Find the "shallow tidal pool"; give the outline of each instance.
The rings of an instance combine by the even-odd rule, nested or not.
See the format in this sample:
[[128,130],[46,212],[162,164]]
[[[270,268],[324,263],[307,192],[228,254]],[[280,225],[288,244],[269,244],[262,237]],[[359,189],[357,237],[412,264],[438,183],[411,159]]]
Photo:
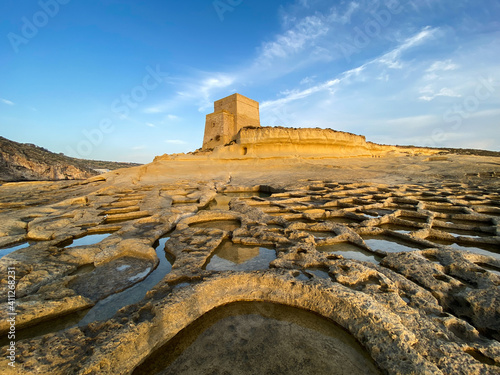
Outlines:
[[262,302],[239,302],[214,309],[207,313],[177,334],[174,338],[158,349],[133,371],[134,375],[233,374],[326,374],[332,375],[343,374],[381,374],[364,348],[348,333],[333,322],[314,313],[291,307]]

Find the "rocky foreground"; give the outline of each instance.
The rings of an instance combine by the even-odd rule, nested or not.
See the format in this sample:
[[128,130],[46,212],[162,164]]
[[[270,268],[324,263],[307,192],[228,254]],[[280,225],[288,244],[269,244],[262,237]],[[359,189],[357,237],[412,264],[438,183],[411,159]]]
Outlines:
[[[498,158],[452,155],[445,157],[394,157],[335,160],[260,160],[232,162],[159,160],[149,165],[110,173],[80,182],[55,182],[7,184],[0,187],[0,293],[2,301],[8,301],[8,270],[16,270],[15,361],[9,360],[11,323],[3,317],[0,323],[2,351],[0,370],[7,374],[83,374],[282,373],[495,374],[500,374],[500,191]],[[180,335],[195,330],[186,344]],[[342,333],[324,333],[339,326]],[[224,314],[225,308],[244,309]],[[308,312],[314,313],[313,318],[299,317]]]

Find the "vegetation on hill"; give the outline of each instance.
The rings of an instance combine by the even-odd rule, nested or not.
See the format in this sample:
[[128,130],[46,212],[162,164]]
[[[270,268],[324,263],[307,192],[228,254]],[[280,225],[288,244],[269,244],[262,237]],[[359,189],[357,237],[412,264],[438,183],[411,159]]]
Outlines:
[[111,170],[141,165],[136,163],[126,163],[90,160],[79,159],[66,156],[61,153],[54,153],[42,147],[37,146],[33,144],[26,144],[15,142],[0,136],[0,181],[48,180],[73,179],[84,179],[100,173],[96,169],[105,170]]

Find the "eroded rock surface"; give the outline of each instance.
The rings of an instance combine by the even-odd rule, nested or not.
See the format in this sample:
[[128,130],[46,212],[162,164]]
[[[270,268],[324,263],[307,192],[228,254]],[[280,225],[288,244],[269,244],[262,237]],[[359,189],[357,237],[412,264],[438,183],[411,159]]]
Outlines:
[[[7,276],[7,266],[16,268],[16,328],[23,338],[16,342],[16,368],[8,367],[3,345],[0,366],[5,373],[100,374],[130,374],[200,317],[219,307],[243,301],[279,304],[314,312],[344,328],[366,351],[383,374],[500,374],[500,187],[497,180],[456,178],[434,182],[431,175],[420,175],[420,180],[394,184],[373,182],[342,182],[336,178],[304,178],[299,174],[285,180],[272,173],[257,175],[253,181],[230,173],[208,179],[158,177],[159,163],[135,169],[128,177],[118,172],[81,182],[1,186],[0,225],[0,273]],[[114,318],[90,322],[81,316],[113,296],[141,287],[159,264],[158,240],[167,236],[164,255],[172,262],[171,270],[145,293],[145,297],[137,303],[117,307]],[[2,275],[0,293],[3,301],[7,296],[7,279]],[[10,327],[5,320],[0,320],[0,331],[3,337]],[[290,346],[273,344],[276,355]],[[66,318],[64,328],[53,322]],[[224,368],[211,364],[210,371]],[[55,326],[50,333],[42,327]]]

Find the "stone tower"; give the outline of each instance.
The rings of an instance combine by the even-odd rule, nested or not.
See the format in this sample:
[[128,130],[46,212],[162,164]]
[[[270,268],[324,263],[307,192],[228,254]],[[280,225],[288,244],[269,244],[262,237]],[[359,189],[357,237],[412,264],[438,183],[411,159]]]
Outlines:
[[224,145],[232,141],[240,130],[245,127],[260,127],[259,103],[246,97],[236,93],[225,98],[219,100],[214,103],[214,113],[206,115],[206,121],[203,145],[202,149],[214,148],[220,145]]

